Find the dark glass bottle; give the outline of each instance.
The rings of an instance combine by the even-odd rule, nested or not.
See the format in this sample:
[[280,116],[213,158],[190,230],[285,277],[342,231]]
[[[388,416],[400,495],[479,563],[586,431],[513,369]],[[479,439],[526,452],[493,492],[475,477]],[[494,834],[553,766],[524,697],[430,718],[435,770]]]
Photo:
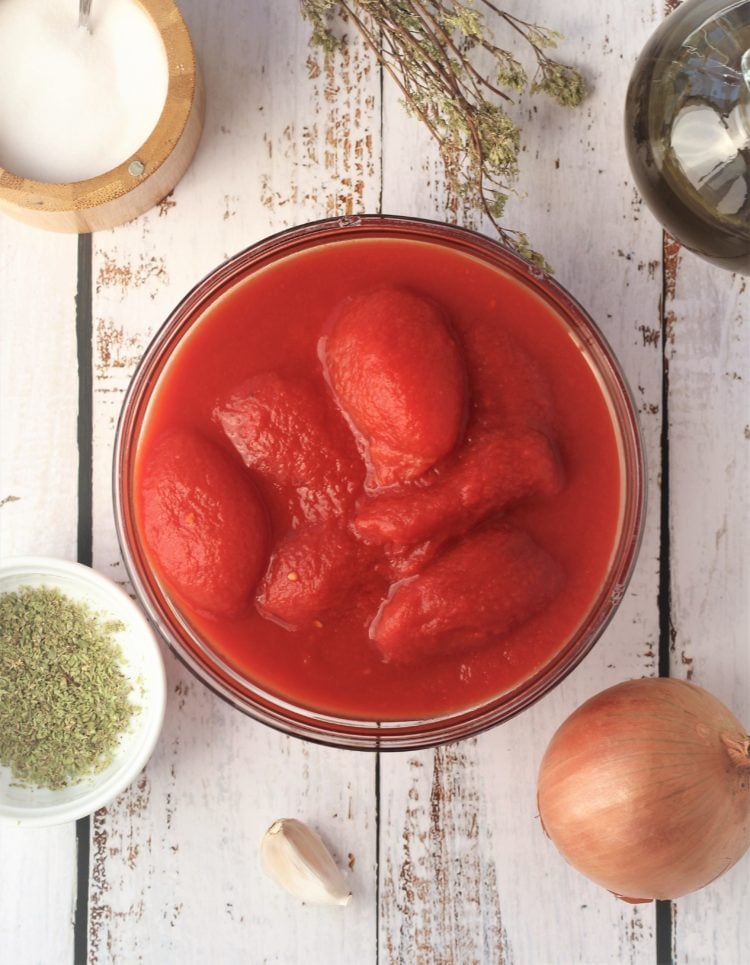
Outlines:
[[671,234],[688,248],[717,265],[750,275],[750,0],[688,0],[665,19],[644,48],[633,72],[626,99],[626,142],[630,164],[637,185],[650,209]]

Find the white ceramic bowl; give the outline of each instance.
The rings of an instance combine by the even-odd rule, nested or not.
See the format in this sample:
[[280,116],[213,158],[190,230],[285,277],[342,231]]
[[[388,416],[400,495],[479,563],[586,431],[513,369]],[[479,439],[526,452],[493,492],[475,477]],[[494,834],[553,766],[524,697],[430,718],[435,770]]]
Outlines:
[[162,726],[166,700],[166,687],[164,665],[156,638],[143,613],[127,594],[111,581],[84,565],[44,557],[20,557],[0,560],[0,593],[12,592],[23,586],[47,586],[57,588],[70,598],[86,602],[92,610],[107,619],[118,619],[126,628],[115,635],[124,657],[123,671],[133,685],[133,701],[140,709],[132,718],[129,728],[121,736],[111,764],[105,769],[65,788],[55,790],[14,784],[9,767],[0,767],[0,821],[22,826],[46,826],[72,821],[91,813],[111,801],[137,777],[152,753]]

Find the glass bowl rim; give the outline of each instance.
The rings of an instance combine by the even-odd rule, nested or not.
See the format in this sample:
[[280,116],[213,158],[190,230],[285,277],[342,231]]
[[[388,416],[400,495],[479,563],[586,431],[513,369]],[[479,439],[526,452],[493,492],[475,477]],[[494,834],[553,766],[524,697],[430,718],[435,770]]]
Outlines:
[[[246,247],[213,269],[192,287],[175,306],[150,341],[130,381],[121,409],[115,437],[112,478],[115,525],[124,564],[136,595],[147,616],[174,653],[201,682],[235,708],[278,731],[319,744],[357,750],[416,750],[476,735],[519,714],[559,684],[590,652],[616,611],[624,595],[638,556],[645,518],[644,453],[636,411],[630,388],[612,349],[593,320],[569,292],[544,271],[520,258],[500,243],[473,230],[434,220],[397,215],[364,214],[323,219],[286,228]],[[321,713],[285,700],[242,678],[242,691],[231,685],[226,677],[239,678],[216,654],[211,654],[175,611],[168,609],[153,592],[146,575],[141,573],[130,537],[135,535],[126,486],[133,461],[130,440],[138,431],[159,370],[204,309],[228,289],[262,267],[308,248],[358,237],[405,237],[450,246],[512,275],[549,305],[588,350],[589,359],[608,399],[623,451],[624,503],[619,537],[602,588],[575,634],[548,663],[511,690],[469,708],[425,719],[377,722]],[[223,670],[223,674],[196,657],[196,646]],[[181,639],[181,632],[192,637],[192,646]]]

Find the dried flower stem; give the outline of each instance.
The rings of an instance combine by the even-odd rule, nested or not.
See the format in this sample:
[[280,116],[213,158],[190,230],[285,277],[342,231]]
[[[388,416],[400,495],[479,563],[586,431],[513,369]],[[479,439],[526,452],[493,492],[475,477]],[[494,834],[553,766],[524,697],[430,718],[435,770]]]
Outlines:
[[[518,174],[520,130],[505,108],[517,93],[543,91],[563,106],[577,106],[585,95],[585,86],[579,71],[548,56],[561,38],[557,32],[511,15],[490,0],[478,0],[480,10],[468,0],[300,0],[302,13],[313,25],[312,43],[330,52],[342,43],[331,31],[330,18],[337,13],[348,17],[400,91],[407,109],[421,120],[438,144],[450,190],[468,206],[484,212],[505,245],[536,265],[549,269],[542,255],[532,249],[525,234],[501,224],[504,207]],[[522,39],[536,59],[537,70],[530,82],[516,54],[496,44],[485,24],[484,13]],[[494,75],[490,77],[473,59],[476,52],[489,59]]]

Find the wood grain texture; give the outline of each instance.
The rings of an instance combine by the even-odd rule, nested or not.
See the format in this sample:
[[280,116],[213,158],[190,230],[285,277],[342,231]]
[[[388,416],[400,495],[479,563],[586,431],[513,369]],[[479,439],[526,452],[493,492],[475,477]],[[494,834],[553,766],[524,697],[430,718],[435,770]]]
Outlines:
[[[386,758],[381,763],[381,961],[387,963],[442,961],[466,963],[651,962],[655,957],[653,907],[621,904],[568,867],[540,831],[535,802],[536,773],[545,745],[564,718],[588,696],[622,679],[656,672],[658,643],[657,601],[659,553],[658,475],[661,425],[660,278],[661,232],[654,222],[646,222],[628,171],[622,143],[622,107],[629,71],[657,16],[650,3],[640,2],[619,10],[581,2],[563,10],[541,1],[524,5],[523,17],[553,24],[569,38],[561,53],[576,56],[593,90],[579,111],[564,111],[540,98],[525,99],[519,107],[524,131],[519,198],[509,202],[507,223],[523,229],[556,269],[556,277],[588,310],[615,349],[631,385],[641,421],[648,471],[648,512],[639,563],[621,608],[595,649],[562,685],[528,712],[456,750]],[[415,121],[405,136],[397,97],[390,93],[384,109],[384,211],[467,220],[455,198],[447,197],[433,147]],[[446,862],[455,874],[437,873]]]
[[[702,686],[723,701],[748,729],[750,725],[750,575],[748,560],[750,540],[750,296],[747,280],[706,264],[684,250],[677,254],[666,303],[669,323],[668,363],[669,367],[672,629],[671,673]],[[750,895],[750,853],[727,874],[703,890],[676,902],[673,925],[675,958],[678,963],[711,962],[741,963],[750,960],[750,935],[744,923]]]
[[[232,710],[171,661],[169,673],[169,711],[158,750],[144,774],[114,805],[96,814],[93,831],[89,961],[203,962],[214,956],[223,963],[302,961],[308,950],[314,961],[355,962],[360,949],[368,949],[370,959],[374,942],[374,892],[375,828],[373,816],[374,784],[371,758],[351,762],[344,752],[332,752],[284,738]],[[284,893],[260,872],[258,853],[263,832],[278,816],[304,819],[319,831],[350,880],[355,899],[348,909],[307,907]]]
[[[76,239],[44,235],[3,218],[0,230],[0,556],[46,555],[75,560],[77,537],[77,393],[75,299],[76,276]],[[76,888],[76,835],[74,822],[60,827],[36,830],[0,825],[0,958],[22,965],[72,961],[73,922]]]
[[[375,759],[305,744],[258,725],[213,695],[167,654],[170,698],[165,728],[156,754],[138,782],[109,808],[97,814],[93,828],[88,961],[205,962],[211,955],[223,963],[318,961],[345,963],[375,959],[376,818]],[[307,51],[307,29],[294,0],[271,4],[224,4],[221,15],[197,1],[181,4],[199,52],[208,95],[204,137],[191,170],[160,208],[116,232],[96,236],[94,256],[95,566],[125,582],[112,522],[109,479],[115,424],[129,378],[151,335],[186,291],[227,256],[286,225],[353,210],[376,202],[378,185],[370,176],[375,148],[371,133],[378,79],[357,47],[327,63]],[[262,833],[278,817],[299,817],[317,828],[351,878],[355,900],[345,909],[308,908],[286,895],[260,873],[257,854]]]
[[76,239],[47,237],[3,218],[0,228],[0,342],[0,384],[2,388],[2,408],[0,412],[0,512],[1,516],[0,549],[1,556],[35,554],[75,558],[77,517],[77,397],[75,296],[76,292]]
[[[646,449],[648,511],[640,560],[619,611],[591,654],[553,693],[517,718],[471,741],[426,752],[375,756],[329,750],[283,737],[229,708],[167,653],[169,700],[163,736],[147,769],[127,791],[92,819],[88,963],[278,963],[412,965],[656,963],[653,906],[621,904],[567,866],[541,832],[535,804],[536,770],[555,727],[584,699],[618,680],[658,671],[662,360],[668,359],[673,670],[708,687],[750,725],[748,698],[748,513],[750,310],[745,282],[671,248],[663,258],[661,229],[643,206],[627,170],[621,128],[626,83],[638,52],[663,12],[661,3],[604,4],[580,0],[561,8],[547,0],[508,1],[510,9],[562,29],[569,39],[560,52],[578,59],[594,90],[580,111],[564,111],[536,97],[518,105],[524,130],[520,196],[508,206],[508,223],[524,228],[611,342],[633,389]],[[390,84],[381,101],[380,74],[348,25],[349,49],[328,59],[310,51],[296,0],[230,0],[219,6],[184,0],[180,5],[193,37],[208,93],[204,135],[192,165],[174,192],[136,222],[94,237],[94,564],[127,588],[113,525],[110,483],[112,443],[124,392],[148,341],[185,292],[224,258],[276,230],[329,215],[377,211],[459,221],[492,232],[448,194],[435,147],[418,122],[407,118]],[[0,553],[41,552],[73,559],[76,548],[76,471],[75,239],[43,234],[5,220],[0,225]],[[76,833],[70,826],[43,832],[0,828],[0,961],[36,965],[72,963]],[[354,901],[346,910],[305,907],[279,891],[258,869],[258,845],[265,827],[282,815],[305,819],[319,831],[352,881]],[[678,963],[740,965],[750,960],[747,935],[748,857],[720,881],[674,905],[674,955]]]

